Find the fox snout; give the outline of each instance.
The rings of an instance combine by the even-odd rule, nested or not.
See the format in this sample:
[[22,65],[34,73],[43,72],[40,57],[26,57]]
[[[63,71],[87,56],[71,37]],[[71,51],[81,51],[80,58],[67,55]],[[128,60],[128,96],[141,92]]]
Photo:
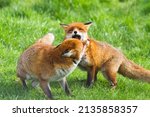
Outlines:
[[77,29],[75,29],[71,32],[73,33],[71,35],[73,39],[74,38],[81,40],[82,35],[81,31],[80,33]]
[[75,36],[77,33],[77,31],[74,31]]
[[71,37],[74,38],[81,40],[79,39],[81,39],[81,35],[76,34]]

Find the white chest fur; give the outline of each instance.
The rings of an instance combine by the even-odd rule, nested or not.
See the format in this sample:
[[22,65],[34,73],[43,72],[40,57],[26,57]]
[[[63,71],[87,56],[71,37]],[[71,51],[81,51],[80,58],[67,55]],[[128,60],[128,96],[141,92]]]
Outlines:
[[73,63],[71,67],[67,69],[62,68],[54,70],[56,71],[55,74],[56,75],[54,75],[49,78],[51,82],[52,81],[58,81],[63,79],[63,78],[68,76],[77,66],[78,65]]
[[90,61],[89,61],[87,56],[85,55],[84,54],[79,64],[79,66],[83,67],[87,67],[90,63]]

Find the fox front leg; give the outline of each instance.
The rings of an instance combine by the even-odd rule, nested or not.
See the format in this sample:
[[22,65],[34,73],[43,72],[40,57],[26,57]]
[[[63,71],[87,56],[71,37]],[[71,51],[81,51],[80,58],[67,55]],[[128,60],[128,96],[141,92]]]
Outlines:
[[60,84],[63,89],[67,95],[71,95],[71,90],[70,92],[69,86],[65,77],[63,79],[59,81]]
[[86,82],[87,87],[93,86],[92,85],[97,78],[96,79],[97,75],[96,77],[97,73],[96,72],[96,67],[92,66],[90,69],[89,71],[88,69],[87,80],[87,84]]
[[25,81],[26,80],[21,79],[22,85],[23,85],[23,89],[27,89],[27,85]]
[[51,92],[49,84],[47,80],[40,80],[40,86],[49,99],[53,99],[52,93]]
[[97,81],[97,76],[98,70],[96,70],[94,78],[94,82]]

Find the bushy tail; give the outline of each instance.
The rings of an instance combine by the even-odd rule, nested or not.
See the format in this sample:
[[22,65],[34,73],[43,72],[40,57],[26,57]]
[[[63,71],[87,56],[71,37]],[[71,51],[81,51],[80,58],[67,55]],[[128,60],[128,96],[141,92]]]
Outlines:
[[47,34],[36,42],[48,44],[52,44],[54,40],[54,35],[51,33],[49,33]]
[[138,65],[127,59],[125,59],[121,65],[119,69],[119,73],[123,75],[124,76],[126,76],[130,78],[141,80],[145,81],[150,83],[150,70],[147,70]]

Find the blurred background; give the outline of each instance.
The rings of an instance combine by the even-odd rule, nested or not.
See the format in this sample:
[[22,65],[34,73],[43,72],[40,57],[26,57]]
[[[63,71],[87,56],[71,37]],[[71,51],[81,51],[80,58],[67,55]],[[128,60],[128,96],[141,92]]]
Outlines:
[[[9,46],[14,46],[18,45],[21,38],[28,44],[28,41],[39,37],[48,32],[53,32],[55,35],[57,40],[61,41],[64,35],[63,31],[59,25],[61,23],[82,22],[92,21],[94,25],[90,28],[89,34],[91,37],[110,42],[116,44],[117,46],[121,46],[128,45],[127,47],[131,46],[137,46],[135,41],[139,39],[139,41],[143,42],[143,40],[148,40],[149,42],[150,22],[150,0],[87,0],[89,1],[81,0],[0,0],[0,37],[5,39],[0,41],[11,39],[15,40],[15,44],[11,45],[10,40],[8,43]],[[20,46],[22,47],[25,45],[23,44]],[[2,42],[5,44],[6,42]],[[5,34],[10,34],[8,35]]]

